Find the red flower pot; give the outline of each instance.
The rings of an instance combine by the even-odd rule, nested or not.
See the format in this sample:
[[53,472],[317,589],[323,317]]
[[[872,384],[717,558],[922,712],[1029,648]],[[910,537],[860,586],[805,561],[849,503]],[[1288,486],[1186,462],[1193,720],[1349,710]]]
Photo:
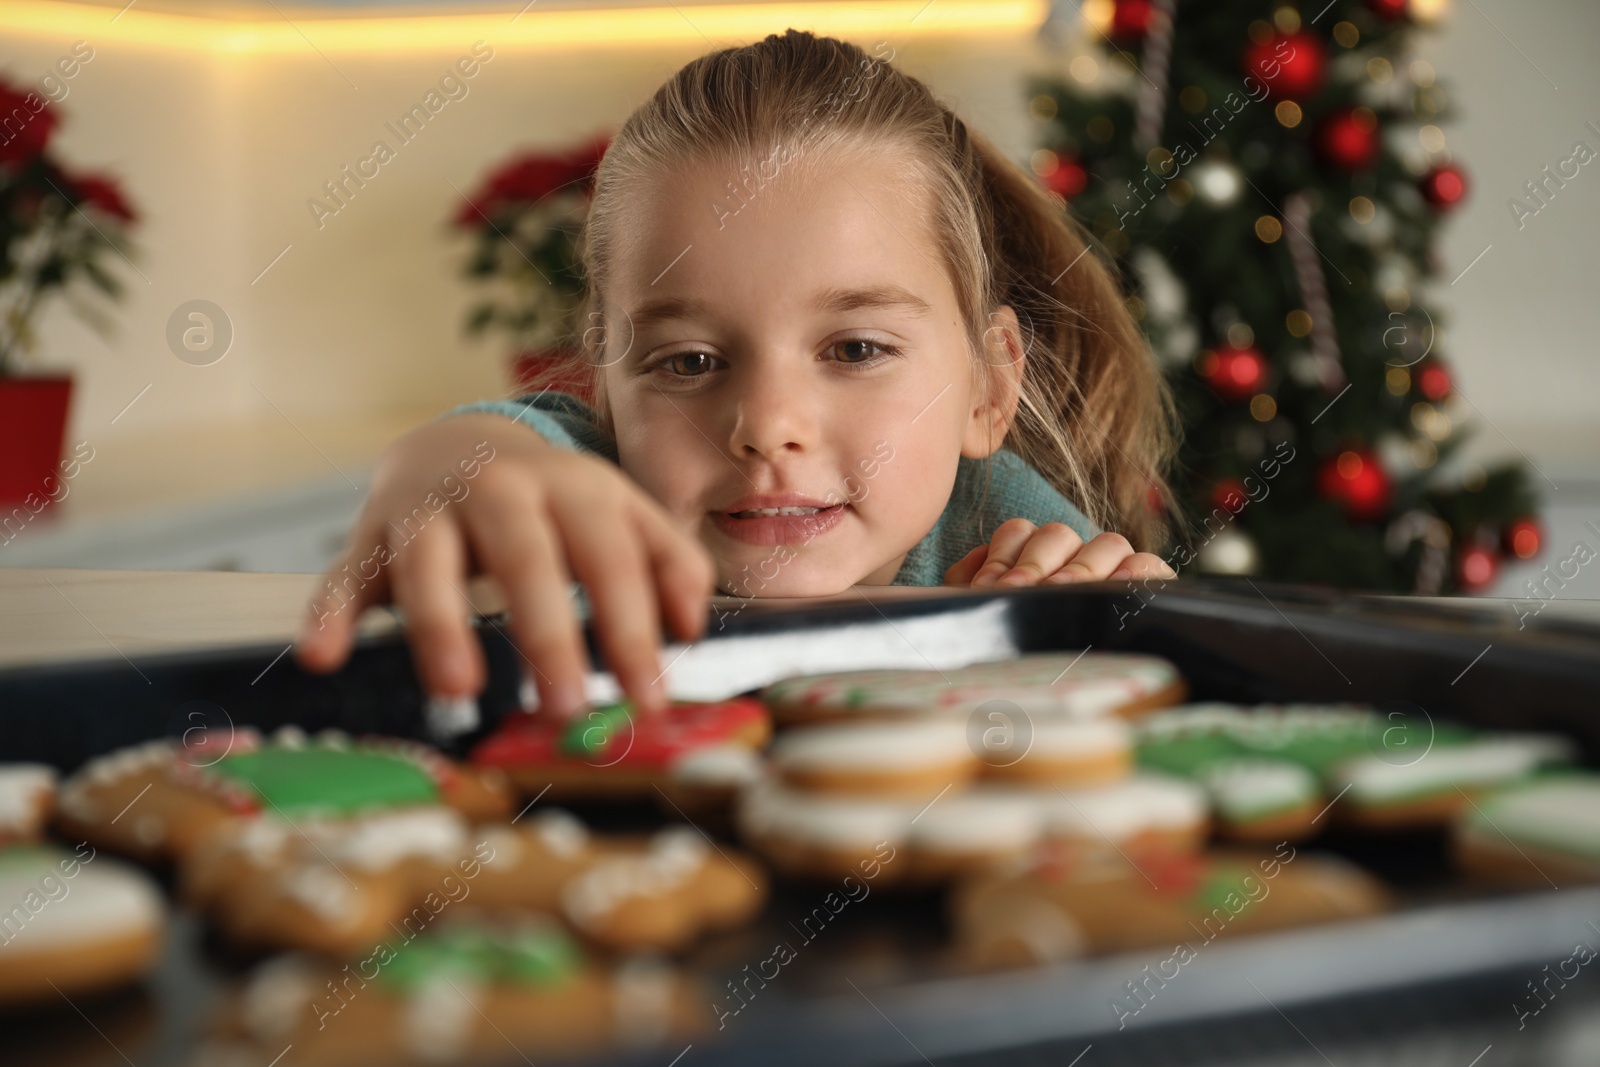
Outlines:
[[13,505],[26,503],[30,510],[42,509],[41,500],[47,505],[52,494],[59,495],[60,462],[72,387],[71,377],[0,377],[0,503],[8,512]]

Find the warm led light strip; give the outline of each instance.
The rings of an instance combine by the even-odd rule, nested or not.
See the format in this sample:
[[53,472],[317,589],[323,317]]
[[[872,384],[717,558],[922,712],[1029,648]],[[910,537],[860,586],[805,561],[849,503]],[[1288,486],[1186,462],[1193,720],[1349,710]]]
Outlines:
[[330,52],[391,52],[443,47],[483,39],[498,47],[549,48],[567,46],[753,40],[791,26],[854,39],[875,35],[886,39],[931,33],[1012,33],[1036,29],[1046,16],[1047,0],[854,0],[850,2],[793,2],[698,5],[693,3],[603,10],[541,10],[537,2],[513,20],[516,11],[442,15],[391,14],[362,17],[306,17],[292,10],[286,19],[239,21],[195,15],[142,11],[136,4],[118,16],[115,8],[51,0],[0,0],[0,32],[47,35],[59,39],[135,43],[172,48],[241,53],[299,53],[315,48]]

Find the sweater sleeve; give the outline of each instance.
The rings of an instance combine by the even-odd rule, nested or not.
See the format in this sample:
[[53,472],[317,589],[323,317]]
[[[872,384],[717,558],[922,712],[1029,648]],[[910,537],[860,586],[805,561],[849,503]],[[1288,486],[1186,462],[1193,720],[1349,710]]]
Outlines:
[[893,585],[939,586],[946,570],[978,545],[986,543],[1000,524],[1017,516],[1041,525],[1051,522],[1064,522],[1086,541],[1103,531],[1017,454],[1002,448],[986,461],[961,458],[949,503],[932,530],[907,554]]
[[618,459],[614,441],[600,430],[595,411],[577,398],[567,394],[547,390],[509,400],[482,401],[453,409],[449,415],[483,412],[502,415],[524,424],[552,444],[565,449],[597,454],[615,463]]

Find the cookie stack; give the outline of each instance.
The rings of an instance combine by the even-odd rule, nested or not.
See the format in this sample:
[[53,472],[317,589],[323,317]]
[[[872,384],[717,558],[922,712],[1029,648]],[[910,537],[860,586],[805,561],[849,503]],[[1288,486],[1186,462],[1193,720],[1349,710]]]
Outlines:
[[1182,699],[1185,684],[1174,667],[1158,657],[1125,653],[1034,654],[955,670],[874,670],[793,678],[769,686],[761,696],[782,729],[770,753],[770,774],[743,794],[737,815],[742,834],[782,874],[831,878],[861,872],[865,863],[885,868],[887,880],[924,883],[996,867],[1029,855],[1044,841],[1058,841],[1080,851],[1154,847],[1193,850],[1206,835],[1206,808],[1196,787],[1167,777],[1133,773],[1131,718]]

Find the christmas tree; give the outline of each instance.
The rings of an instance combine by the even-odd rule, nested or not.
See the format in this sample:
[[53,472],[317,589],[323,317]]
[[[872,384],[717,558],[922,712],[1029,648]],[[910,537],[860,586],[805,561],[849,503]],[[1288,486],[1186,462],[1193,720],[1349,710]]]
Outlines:
[[1032,166],[1120,267],[1131,309],[1165,363],[1184,419],[1186,438],[1175,483],[1181,513],[1173,524],[1202,571],[1399,592],[1443,593],[1483,589],[1505,555],[1532,557],[1543,540],[1529,478],[1517,463],[1487,471],[1457,455],[1470,427],[1446,357],[1442,316],[1427,304],[1428,283],[1449,279],[1432,246],[1440,224],[1467,193],[1467,178],[1446,147],[1447,99],[1430,65],[1409,55],[1414,33],[1438,16],[1446,0],[1313,0],[1307,9],[1259,0],[1088,0],[1058,13],[1084,23],[1063,76],[1036,79],[1029,108],[1048,131]]

